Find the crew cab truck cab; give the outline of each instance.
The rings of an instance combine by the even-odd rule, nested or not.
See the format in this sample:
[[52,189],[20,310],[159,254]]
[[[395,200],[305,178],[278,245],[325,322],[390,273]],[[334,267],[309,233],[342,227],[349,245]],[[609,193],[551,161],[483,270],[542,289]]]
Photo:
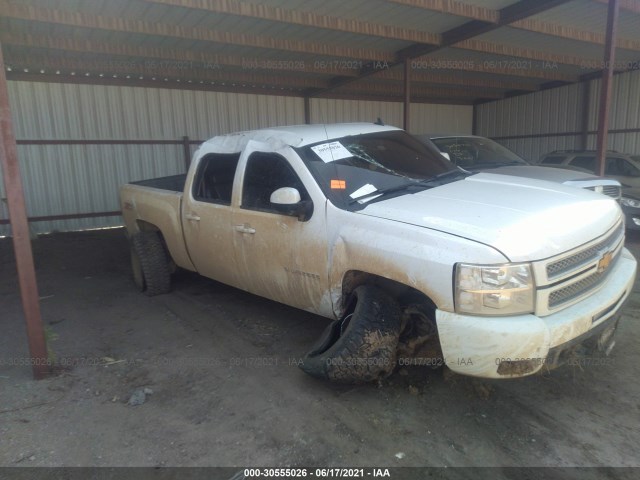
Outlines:
[[341,382],[367,382],[390,373],[398,362],[447,366],[458,373],[489,378],[506,378],[528,375],[559,364],[581,344],[609,352],[613,345],[613,334],[635,279],[636,261],[624,247],[624,223],[618,203],[606,196],[545,181],[487,173],[472,174],[460,169],[401,129],[367,123],[281,127],[215,137],[199,146],[187,175],[124,184],[120,193],[122,210],[131,243],[133,275],[139,288],[151,295],[169,292],[173,264],[241,289],[333,320],[300,366],[311,375]]

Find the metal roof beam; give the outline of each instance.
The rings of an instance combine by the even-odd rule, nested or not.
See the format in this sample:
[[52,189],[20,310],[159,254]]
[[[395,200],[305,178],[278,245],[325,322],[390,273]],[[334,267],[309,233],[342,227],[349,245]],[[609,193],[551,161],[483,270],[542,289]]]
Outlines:
[[[571,0],[522,0],[499,10],[499,18],[497,23],[478,20],[472,20],[442,33],[442,42],[438,45],[415,44],[396,52],[395,59],[388,65],[392,67],[398,65],[405,60],[422,56],[453,45],[476,36],[493,30],[502,26],[542,12]],[[339,76],[330,81],[328,89],[320,90],[311,90],[305,93],[310,96],[315,96],[362,78],[378,73],[382,70],[374,64],[363,67],[357,77],[351,77]]]
[[[381,102],[402,102],[402,95],[382,95],[363,93],[341,93],[333,92],[322,98],[322,100],[330,99],[351,100],[367,100]],[[412,96],[412,104],[424,103],[433,104],[458,105],[473,105],[475,100],[471,98],[453,98]],[[486,99],[487,102],[496,100],[494,99]]]
[[600,62],[600,59],[579,57],[566,54],[558,54],[514,46],[507,44],[471,39],[456,43],[452,48],[467,50],[504,56],[508,56],[546,62],[583,67],[594,64],[594,62]]
[[397,26],[374,23],[334,16],[318,14],[313,12],[287,9],[260,4],[251,3],[235,0],[144,0],[144,2],[183,7],[211,12],[253,18],[311,27],[405,41],[433,44],[440,44],[440,38],[438,34]]
[[[436,85],[440,84],[444,85],[461,86],[472,88],[485,88],[507,90],[537,91],[537,85],[530,83],[506,80],[497,80],[490,78],[468,78],[455,73],[426,73],[418,72],[414,70],[411,76],[412,82],[431,85]],[[377,75],[377,79],[394,80],[403,80],[403,75],[398,70],[392,69]]]
[[[329,75],[340,75],[353,76],[357,75],[357,69],[342,69],[334,68],[333,62],[326,61],[327,68],[317,68],[308,61],[292,62],[266,61],[262,63],[255,59],[240,56],[212,54],[207,52],[180,49],[144,47],[122,43],[116,43],[97,41],[67,37],[55,37],[21,34],[5,31],[1,31],[0,40],[4,45],[15,47],[43,49],[78,53],[111,55],[118,57],[136,57],[147,60],[151,63],[154,59],[159,61],[166,60],[165,63],[196,64],[191,66],[208,70],[229,67],[236,67],[261,73],[273,72],[310,73]],[[116,60],[112,63],[122,63],[123,60]]]
[[96,76],[91,77],[79,76],[42,74],[36,73],[8,72],[7,76],[8,80],[18,81],[91,85],[156,88],[196,91],[209,91],[232,93],[238,94],[242,93],[260,95],[298,97],[302,97],[302,91],[293,91],[274,86],[247,87],[205,83],[193,83],[169,81],[167,82],[133,79],[105,77],[101,78]]
[[[413,84],[411,88],[411,95],[426,97],[442,97],[469,98],[474,99],[479,97],[497,99],[503,98],[503,93],[492,91],[494,92],[485,91],[481,93],[464,88],[455,88],[427,87]],[[377,93],[382,95],[395,93],[401,98],[404,96],[403,84],[375,83],[364,83],[357,85],[357,89],[353,87],[344,88],[336,91],[342,93],[355,93],[360,92],[369,94],[373,94]]]
[[119,65],[113,65],[108,69],[104,69],[104,63],[98,59],[83,60],[46,56],[30,56],[21,60],[15,58],[11,62],[12,71],[20,72],[26,69],[30,72],[38,72],[43,69],[46,74],[51,74],[58,70],[67,75],[73,72],[75,77],[88,77],[111,76],[116,75],[121,78],[132,77],[132,81],[141,77],[148,80],[156,78],[158,87],[163,87],[165,78],[172,82],[184,84],[197,82],[222,84],[232,86],[258,85],[272,86],[285,89],[322,88],[327,83],[313,78],[295,77],[288,74],[285,81],[281,74],[257,74],[253,73],[213,70],[205,70],[193,71],[177,67],[173,68],[160,65],[130,65],[125,62]]

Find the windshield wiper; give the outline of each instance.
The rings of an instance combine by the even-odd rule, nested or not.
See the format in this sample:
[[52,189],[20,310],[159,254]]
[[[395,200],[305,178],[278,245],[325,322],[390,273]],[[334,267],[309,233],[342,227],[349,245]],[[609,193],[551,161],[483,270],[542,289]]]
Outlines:
[[417,187],[422,190],[423,189],[431,188],[449,183],[462,177],[465,178],[473,174],[462,169],[445,172],[423,180],[407,183],[397,186],[371,192],[350,200],[349,205],[356,203],[361,203],[362,200],[373,197],[383,197],[387,195]]
[[420,181],[420,184],[428,186],[438,186],[446,184],[444,183],[449,183],[461,178],[465,178],[473,174],[463,169],[459,169],[457,170],[453,170],[436,175]]
[[471,169],[484,168],[493,167],[514,166],[525,166],[530,164],[518,161],[514,161],[502,162],[495,161],[493,162],[488,162],[478,163],[467,167]]
[[353,199],[349,201],[349,206],[355,203],[359,203],[363,200],[373,197],[384,196],[394,193],[409,189],[413,187],[417,187],[421,189],[428,188],[428,185],[425,185],[420,182],[412,183],[406,183],[398,186],[392,187],[386,189],[378,190],[368,193]]

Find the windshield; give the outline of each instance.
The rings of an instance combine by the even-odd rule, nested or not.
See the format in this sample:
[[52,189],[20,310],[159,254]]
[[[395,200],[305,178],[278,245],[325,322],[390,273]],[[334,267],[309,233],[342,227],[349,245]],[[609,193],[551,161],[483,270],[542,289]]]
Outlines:
[[[365,207],[368,203],[400,195],[408,194],[455,180],[458,173],[465,174],[434,150],[402,130],[398,130],[343,137],[325,141],[295,149],[307,166],[327,197],[339,208],[353,210]],[[435,183],[424,181],[436,179]]]
[[490,139],[481,137],[475,137],[461,136],[459,137],[448,137],[432,138],[431,140],[438,148],[442,152],[448,154],[450,160],[455,164],[463,168],[472,170],[486,168],[492,168],[510,165],[527,165],[528,163],[513,152],[494,141]]

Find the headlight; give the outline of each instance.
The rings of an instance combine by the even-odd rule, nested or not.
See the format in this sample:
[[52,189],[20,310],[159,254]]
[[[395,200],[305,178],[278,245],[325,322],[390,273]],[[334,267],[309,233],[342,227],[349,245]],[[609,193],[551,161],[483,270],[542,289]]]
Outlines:
[[628,207],[636,208],[640,208],[640,201],[638,200],[633,199],[625,197],[621,197],[621,204]]
[[455,306],[458,313],[493,316],[532,313],[534,309],[534,282],[530,264],[473,265],[460,263],[456,265],[454,284],[455,288]]

